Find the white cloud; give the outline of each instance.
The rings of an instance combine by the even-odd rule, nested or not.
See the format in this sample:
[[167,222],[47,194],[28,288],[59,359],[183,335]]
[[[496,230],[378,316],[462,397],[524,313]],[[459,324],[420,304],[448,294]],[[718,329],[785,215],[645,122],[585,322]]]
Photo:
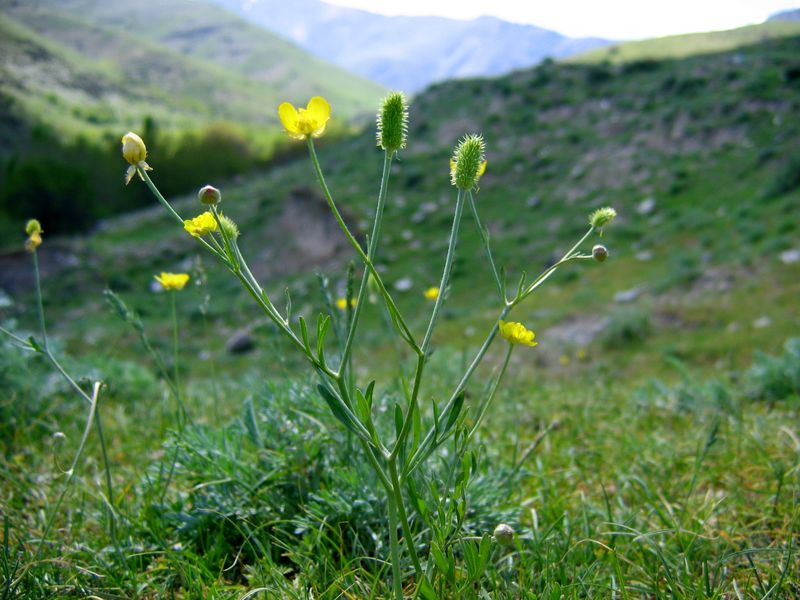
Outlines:
[[532,24],[575,37],[584,36],[596,36],[617,39],[633,39],[702,31],[727,29],[762,22],[773,13],[798,6],[798,0],[674,0],[670,2],[641,0],[495,0],[491,2],[472,0],[405,0],[401,2],[385,0],[324,0],[332,4],[355,7],[384,14],[431,15],[468,19],[483,15],[490,15],[509,21]]

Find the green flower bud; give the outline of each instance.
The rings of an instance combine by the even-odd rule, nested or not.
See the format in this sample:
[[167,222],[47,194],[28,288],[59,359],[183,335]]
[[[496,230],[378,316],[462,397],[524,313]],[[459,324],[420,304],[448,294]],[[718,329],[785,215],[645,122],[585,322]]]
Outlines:
[[29,236],[33,235],[34,233],[38,234],[42,234],[42,229],[41,225],[39,221],[35,219],[30,219],[26,224],[25,229],[25,233]]
[[198,198],[201,203],[205,205],[217,205],[221,200],[221,194],[218,189],[210,185],[206,185],[199,190],[198,194]]
[[608,256],[608,251],[606,247],[602,245],[595,245],[592,249],[592,255],[595,260],[600,263],[604,262]]
[[387,151],[395,152],[406,147],[407,139],[408,115],[408,107],[406,99],[402,92],[391,92],[383,101],[382,105],[377,117],[377,145]]
[[589,217],[589,222],[593,228],[600,229],[614,220],[617,215],[616,211],[610,207],[604,207],[594,211]]
[[220,214],[219,217],[221,228],[229,240],[233,240],[237,239],[240,234],[238,227],[234,221],[228,217],[223,214]]
[[500,524],[494,529],[493,535],[498,544],[507,547],[514,547],[514,538],[515,532],[508,524]]
[[451,183],[462,190],[470,190],[476,187],[478,180],[485,169],[485,143],[482,135],[472,134],[464,137],[456,148],[451,163]]

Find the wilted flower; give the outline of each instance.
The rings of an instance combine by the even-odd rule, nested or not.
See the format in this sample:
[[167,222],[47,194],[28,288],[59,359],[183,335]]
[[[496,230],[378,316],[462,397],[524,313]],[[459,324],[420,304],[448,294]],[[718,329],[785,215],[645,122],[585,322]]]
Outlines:
[[173,291],[182,290],[189,280],[189,275],[185,273],[174,273],[162,272],[161,274],[154,277],[163,288],[164,290]]
[[609,253],[606,247],[602,245],[595,245],[592,249],[592,255],[595,260],[600,263],[604,262],[607,258]]
[[201,203],[205,205],[217,205],[221,200],[221,194],[218,189],[210,185],[206,185],[198,191],[198,198]]
[[308,103],[306,108],[296,108],[288,102],[283,102],[278,109],[279,117],[288,135],[293,138],[302,140],[308,137],[318,137],[323,134],[330,116],[330,105],[323,97],[315,96]]
[[424,297],[428,300],[434,301],[434,300],[438,299],[439,293],[439,287],[430,287],[423,292]]
[[407,139],[408,111],[407,100],[402,92],[391,92],[383,101],[382,105],[377,118],[377,145],[386,150],[392,152],[405,148]]
[[128,184],[136,173],[138,168],[145,170],[153,170],[145,161],[147,154],[146,147],[141,137],[132,132],[128,132],[122,138],[122,152],[123,156],[130,164],[125,177],[125,183]]
[[533,331],[527,329],[523,324],[516,322],[508,322],[501,320],[499,323],[499,331],[502,337],[512,344],[520,344],[530,346],[536,346],[538,343],[534,341],[535,335]]
[[191,235],[195,237],[201,237],[207,234],[218,230],[217,222],[210,210],[203,213],[192,219],[184,220],[184,229]]
[[41,236],[43,232],[40,222],[35,219],[31,219],[26,223],[25,232],[29,236],[25,243],[25,247],[26,251],[31,253],[35,252],[42,242],[42,238]]
[[512,547],[514,544],[514,538],[515,532],[508,524],[500,524],[494,529],[493,536],[499,545],[507,547]]

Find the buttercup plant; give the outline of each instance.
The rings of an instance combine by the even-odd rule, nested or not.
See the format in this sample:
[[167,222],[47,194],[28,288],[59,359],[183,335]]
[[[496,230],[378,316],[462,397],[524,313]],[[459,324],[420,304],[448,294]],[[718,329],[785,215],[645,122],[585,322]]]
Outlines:
[[[347,309],[347,320],[338,343],[338,355],[332,361],[326,342],[331,323],[340,323],[336,314],[319,314],[314,335],[304,317],[295,318],[288,290],[286,310],[281,313],[254,276],[238,244],[238,228],[218,211],[217,195],[203,188],[199,197],[207,211],[188,220],[181,217],[159,191],[149,175],[141,139],[129,133],[123,140],[123,155],[176,222],[203,247],[217,258],[240,283],[278,330],[305,359],[319,379],[318,390],[334,417],[354,436],[386,496],[393,598],[403,599],[404,587],[412,582],[417,591],[426,586],[437,561],[426,554],[455,542],[432,522],[418,540],[411,527],[412,520],[428,518],[416,510],[415,473],[447,441],[453,439],[457,450],[456,465],[465,464],[470,440],[485,418],[516,345],[536,346],[535,334],[521,323],[505,320],[509,313],[548,280],[562,266],[572,261],[600,259],[596,253],[581,254],[580,247],[595,233],[611,223],[616,214],[612,208],[602,208],[590,215],[588,231],[554,264],[529,282],[524,272],[510,291],[506,278],[493,259],[488,230],[481,224],[474,196],[487,165],[483,136],[468,134],[456,145],[450,164],[451,183],[457,188],[450,233],[439,284],[423,293],[433,304],[424,333],[415,332],[398,308],[374,263],[380,240],[392,162],[396,154],[407,145],[408,107],[404,95],[395,92],[386,97],[378,113],[377,143],[384,151],[383,169],[370,233],[363,248],[343,219],[325,179],[316,154],[314,138],[323,135],[332,111],[326,99],[316,96],[300,109],[288,103],[281,104],[277,112],[288,136],[306,142],[314,173],[334,218],[364,267],[359,285],[334,304],[339,311]],[[433,404],[433,415],[428,426],[422,413],[421,392],[435,328],[448,295],[459,292],[449,287],[465,203],[475,220],[499,297],[497,318],[447,400]],[[357,383],[353,363],[353,350],[367,293],[383,301],[395,332],[415,357],[415,365],[403,388],[406,404],[394,406],[394,434],[389,436],[376,422],[375,398],[387,392],[375,381]],[[465,401],[466,387],[498,334],[509,342],[499,373],[479,402]],[[494,531],[494,538],[504,546],[512,542],[513,530],[501,527]],[[456,485],[455,497],[464,495],[465,482],[451,475],[446,486]],[[410,560],[413,578],[407,580],[403,564]]]

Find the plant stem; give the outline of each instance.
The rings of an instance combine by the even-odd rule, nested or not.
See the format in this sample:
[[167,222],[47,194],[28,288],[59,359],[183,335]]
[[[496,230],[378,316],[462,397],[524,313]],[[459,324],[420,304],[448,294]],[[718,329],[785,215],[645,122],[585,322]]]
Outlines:
[[508,366],[512,352],[514,348],[514,344],[509,343],[505,358],[499,373],[489,393],[479,409],[475,422],[468,434],[464,446],[471,439],[481,424],[485,416]]
[[[392,153],[385,151],[383,170],[371,235],[368,240],[367,258],[371,263],[375,258],[380,236],[383,213],[388,187],[388,183],[392,161]],[[351,369],[350,361],[353,344],[362,308],[366,298],[370,273],[369,268],[365,265],[355,307],[354,307],[344,348],[342,353],[339,370],[340,374]]]
[[405,508],[404,500],[402,496],[402,489],[397,470],[396,461],[389,459],[388,464],[392,487],[392,492],[394,496],[401,525],[406,545],[408,549],[415,571],[417,577],[421,576],[423,572],[414,542],[413,534],[411,530],[410,525]]
[[499,293],[504,302],[506,301],[504,288],[494,261],[490,245],[488,230],[483,227],[478,214],[472,191],[467,191],[469,204],[482,240],[488,261]]
[[397,530],[397,509],[394,495],[391,491],[387,491],[387,501],[389,525],[390,543],[390,558],[392,570],[392,582],[393,594],[396,600],[403,600],[402,579],[402,575]]
[[46,328],[43,304],[43,299],[41,287],[39,263],[38,262],[38,252],[34,250],[32,253],[34,269],[35,283],[37,303],[37,307],[41,333],[43,342],[43,347],[45,351],[49,351],[48,338]]
[[420,349],[405,321],[396,306],[393,299],[386,288],[379,274],[359,243],[352,234],[343,219],[337,207],[324,178],[314,147],[313,139],[309,136],[308,141],[309,153],[321,188],[328,204],[340,228],[350,243],[374,278],[391,313],[393,321],[404,340],[419,354]]

